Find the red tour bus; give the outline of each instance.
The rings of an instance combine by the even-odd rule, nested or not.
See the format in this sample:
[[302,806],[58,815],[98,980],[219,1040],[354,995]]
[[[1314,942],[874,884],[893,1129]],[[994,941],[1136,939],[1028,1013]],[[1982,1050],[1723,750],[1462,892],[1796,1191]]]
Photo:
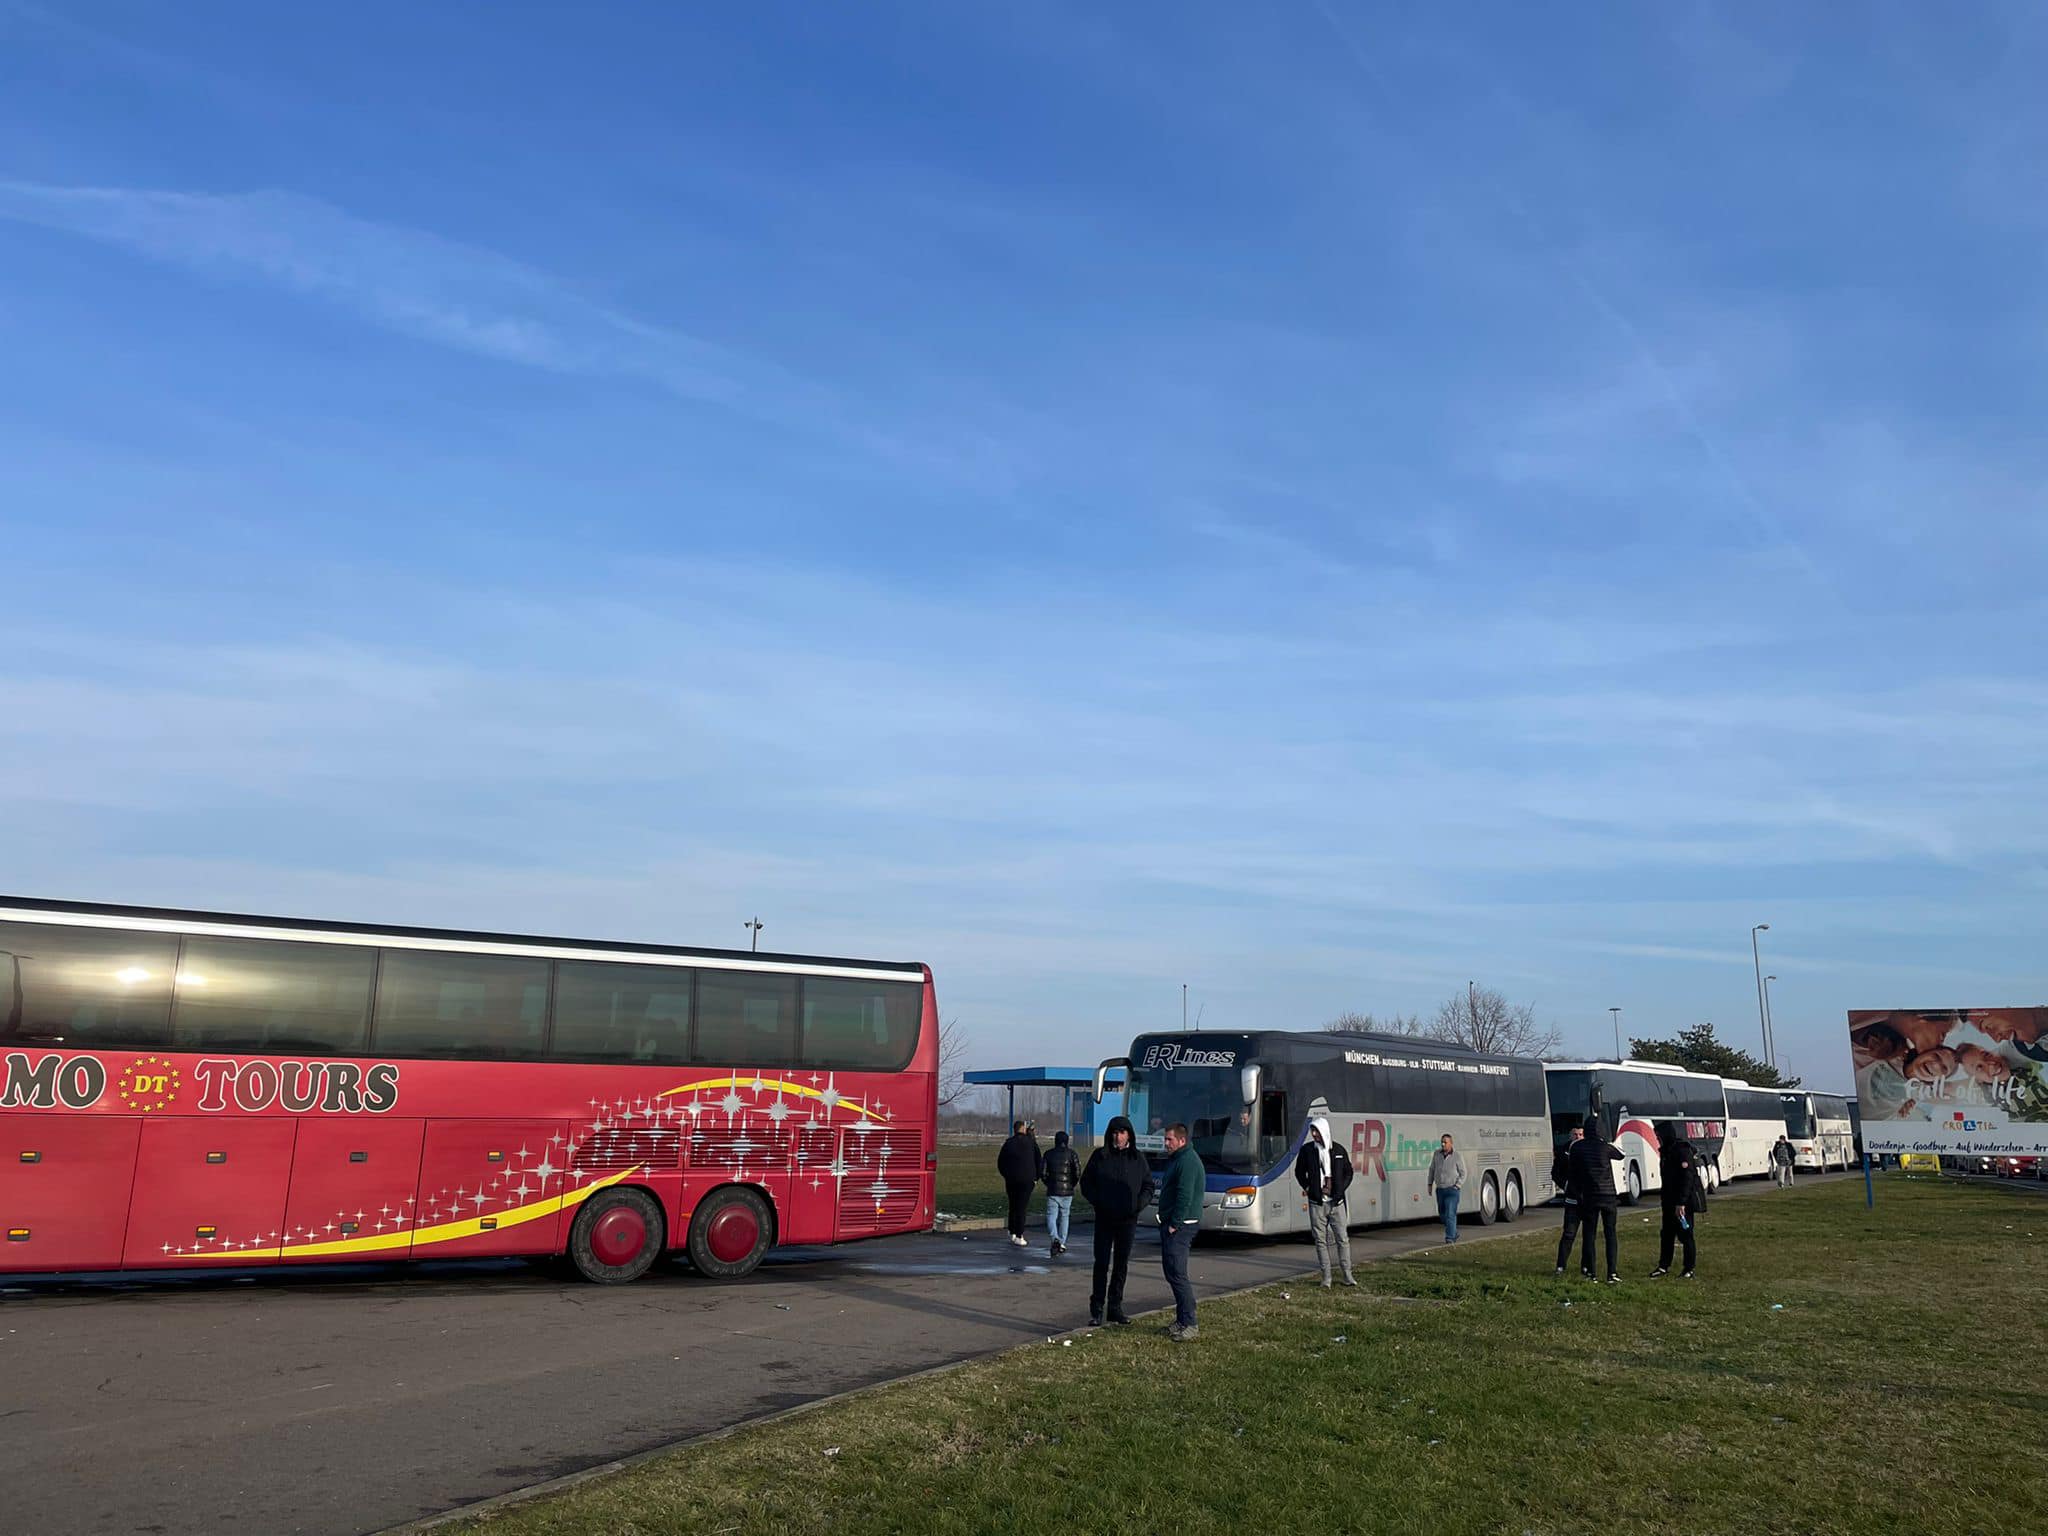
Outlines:
[[631,1281],[672,1248],[715,1279],[745,1276],[774,1244],[821,1244],[929,1228],[933,1222],[938,1030],[931,974],[926,966],[0,898],[0,1272],[215,1268],[357,1260],[563,1254],[591,1281]]

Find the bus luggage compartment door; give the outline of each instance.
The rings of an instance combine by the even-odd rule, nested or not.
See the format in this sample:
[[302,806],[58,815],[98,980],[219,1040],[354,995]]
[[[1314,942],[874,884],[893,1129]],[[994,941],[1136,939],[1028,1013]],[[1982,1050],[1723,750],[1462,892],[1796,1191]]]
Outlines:
[[438,1119],[426,1121],[411,1256],[425,1258],[554,1253],[561,1249],[566,1235],[559,1210],[540,1211],[548,1200],[566,1194],[572,1181],[566,1167],[569,1126],[559,1121]]
[[[315,1231],[320,1246],[300,1255],[286,1248],[284,1262],[332,1262],[335,1258],[398,1259],[408,1256],[419,1179],[424,1121],[360,1117],[301,1121],[294,1151],[286,1216],[287,1227],[297,1233]],[[333,1244],[350,1245],[337,1254]]]
[[112,1269],[120,1264],[141,1121],[128,1116],[0,1115],[0,1224],[6,1236],[0,1242],[0,1271]]
[[218,1267],[275,1262],[281,1237],[296,1122],[288,1117],[153,1117],[142,1123],[136,1176],[128,1216],[124,1263],[131,1267],[158,1267],[205,1260]]

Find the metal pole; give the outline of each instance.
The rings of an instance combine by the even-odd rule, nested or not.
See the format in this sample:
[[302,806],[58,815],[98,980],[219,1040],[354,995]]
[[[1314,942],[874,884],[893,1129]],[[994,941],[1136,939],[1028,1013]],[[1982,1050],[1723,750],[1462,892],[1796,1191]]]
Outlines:
[[1863,1167],[1866,1183],[1866,1208],[1874,1208],[1874,1182],[1872,1176],[1870,1153],[1866,1150],[1863,1155]]
[[1187,1032],[1188,1022],[1188,985],[1183,982],[1183,1032]]
[[1775,1039],[1774,1016],[1770,1000],[1770,986],[1777,978],[1773,975],[1765,975],[1764,980],[1764,1017],[1767,1048],[1771,1062],[1775,1067]]
[[1619,1019],[1620,1007],[1609,1007],[1614,1027],[1615,1057],[1617,1063],[1626,1059],[1622,1053],[1621,1038],[1619,1032]]
[[1775,1067],[1765,1006],[1762,976],[1757,934],[1762,931],[1768,931],[1770,924],[1753,925],[1751,932],[1759,1011],[1760,1029],[1762,1030],[1766,1064]]

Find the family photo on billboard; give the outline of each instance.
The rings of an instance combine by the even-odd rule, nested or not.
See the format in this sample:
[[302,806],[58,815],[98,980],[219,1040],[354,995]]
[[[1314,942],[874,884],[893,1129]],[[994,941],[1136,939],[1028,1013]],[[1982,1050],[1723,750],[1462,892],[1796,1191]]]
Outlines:
[[1855,1011],[1847,1016],[1865,1144],[1872,1151],[1935,1151],[1988,1152],[2048,1150],[2048,1008]]

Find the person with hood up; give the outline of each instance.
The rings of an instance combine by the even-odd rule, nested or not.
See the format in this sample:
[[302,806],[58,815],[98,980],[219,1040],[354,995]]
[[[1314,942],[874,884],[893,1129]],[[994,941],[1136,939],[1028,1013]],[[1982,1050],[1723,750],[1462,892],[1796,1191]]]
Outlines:
[[1074,1192],[1079,1182],[1080,1170],[1079,1160],[1069,1145],[1069,1133],[1063,1130],[1056,1133],[1053,1147],[1043,1160],[1043,1180],[1047,1193],[1046,1211],[1051,1255],[1057,1259],[1066,1251]]
[[1173,1342],[1189,1341],[1198,1336],[1196,1297],[1188,1269],[1193,1244],[1201,1220],[1207,1178],[1205,1166],[1191,1145],[1188,1126],[1177,1121],[1166,1128],[1164,1136],[1168,1162],[1160,1182],[1160,1236],[1162,1271],[1175,1300],[1175,1319],[1166,1332]]
[[1153,1198],[1154,1188],[1148,1161],[1135,1145],[1135,1132],[1131,1120],[1119,1114],[1109,1122],[1103,1144],[1092,1153],[1080,1177],[1080,1190],[1094,1212],[1093,1275],[1090,1302],[1090,1326],[1102,1326],[1106,1315],[1111,1324],[1129,1324],[1122,1305],[1128,1265],[1138,1217]]
[[1028,1246],[1024,1235],[1029,1199],[1043,1172],[1043,1156],[1035,1136],[1032,1121],[1021,1119],[1014,1122],[1012,1135],[1002,1146],[997,1159],[997,1170],[1005,1185],[1008,1201],[1007,1228],[1011,1245],[1019,1247]]
[[1294,1174],[1308,1202],[1311,1229],[1320,1268],[1322,1288],[1332,1288],[1333,1260],[1346,1286],[1355,1286],[1349,1237],[1347,1193],[1354,1171],[1346,1150],[1334,1141],[1328,1117],[1311,1117],[1297,1156]]
[[1675,1242],[1682,1245],[1684,1264],[1682,1278],[1694,1279],[1696,1256],[1695,1217],[1706,1209],[1706,1198],[1697,1150],[1673,1123],[1668,1137],[1660,1137],[1659,1156],[1660,1161],[1662,1224],[1660,1234],[1660,1256],[1651,1278],[1662,1277],[1669,1273]]
[[1603,1228],[1608,1284],[1620,1284],[1616,1227],[1618,1196],[1611,1165],[1622,1160],[1620,1152],[1605,1140],[1599,1118],[1589,1115],[1584,1123],[1584,1137],[1569,1148],[1569,1180],[1578,1195],[1584,1234],[1580,1269],[1587,1279],[1597,1278],[1593,1266],[1595,1226]]
[[1556,1274],[1562,1277],[1576,1239],[1581,1220],[1581,1204],[1577,1187],[1573,1180],[1570,1153],[1585,1134],[1583,1125],[1575,1125],[1571,1129],[1567,1142],[1559,1146],[1553,1164],[1551,1177],[1563,1202],[1563,1227],[1556,1257]]

